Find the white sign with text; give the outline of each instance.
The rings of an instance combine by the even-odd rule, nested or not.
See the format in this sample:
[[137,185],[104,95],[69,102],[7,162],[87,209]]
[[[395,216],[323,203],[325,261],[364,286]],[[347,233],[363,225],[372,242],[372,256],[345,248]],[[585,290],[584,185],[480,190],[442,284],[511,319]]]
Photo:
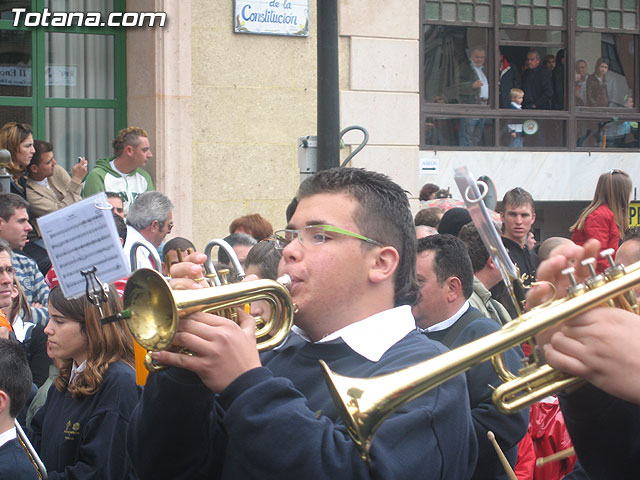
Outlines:
[[292,36],[309,36],[309,7],[308,0],[235,0],[234,31],[238,33],[247,33]]

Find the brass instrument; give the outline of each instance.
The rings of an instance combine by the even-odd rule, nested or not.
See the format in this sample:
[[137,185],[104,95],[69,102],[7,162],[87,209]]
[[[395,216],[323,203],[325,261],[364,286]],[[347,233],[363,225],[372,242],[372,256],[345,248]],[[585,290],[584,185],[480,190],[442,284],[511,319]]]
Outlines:
[[138,241],[133,243],[130,252],[130,261],[131,271],[133,272],[138,269],[137,262],[137,250],[141,247],[149,252],[150,257],[151,255],[154,270],[161,272],[162,270],[162,266],[160,258],[158,253],[155,248],[149,248],[149,246],[144,243]]
[[32,445],[17,419],[16,418],[15,425],[17,438],[20,444],[25,451],[37,474],[40,479],[45,480],[48,478],[47,472],[45,466]]
[[219,286],[223,284],[220,279],[218,273],[215,268],[212,259],[212,249],[217,246],[224,250],[229,257],[236,271],[236,275],[240,281],[246,276],[244,270],[233,248],[229,243],[222,239],[213,239],[206,244],[204,252],[207,257],[205,264],[206,276],[212,286]]
[[[170,270],[173,263],[171,258],[168,252],[165,256],[165,263],[167,275],[170,277]],[[175,250],[178,261],[175,263],[183,263],[183,253],[180,248],[176,248]],[[187,255],[191,255],[195,251],[191,248],[187,248],[186,252],[183,252]]]
[[[179,318],[197,312],[220,313],[259,300],[266,300],[271,306],[273,313],[270,319],[257,327],[256,334],[259,352],[274,348],[284,341],[291,328],[293,322],[294,308],[287,286],[291,282],[287,274],[275,281],[265,279],[193,290],[173,290],[162,275],[150,269],[139,269],[132,274],[127,283],[123,298],[124,310],[120,314],[126,321],[130,331],[141,346],[151,351],[164,350],[169,348],[176,332]],[[150,372],[164,368],[153,363],[149,352],[145,358],[145,365]]]
[[350,435],[360,450],[363,460],[368,461],[370,447],[373,435],[382,422],[398,408],[452,378],[489,359],[497,366],[498,374],[505,382],[494,391],[493,400],[497,408],[504,413],[512,413],[553,393],[577,384],[583,380],[553,369],[537,356],[534,363],[523,368],[524,376],[517,377],[502,365],[501,353],[532,339],[540,333],[597,306],[608,305],[611,299],[618,306],[628,301],[628,292],[640,282],[640,261],[625,269],[622,265],[613,266],[605,271],[606,282],[589,290],[589,279],[583,284],[574,284],[566,298],[552,301],[531,310],[519,318],[505,325],[498,331],[433,358],[397,372],[373,378],[352,378],[333,373],[325,363],[321,360],[330,392]]

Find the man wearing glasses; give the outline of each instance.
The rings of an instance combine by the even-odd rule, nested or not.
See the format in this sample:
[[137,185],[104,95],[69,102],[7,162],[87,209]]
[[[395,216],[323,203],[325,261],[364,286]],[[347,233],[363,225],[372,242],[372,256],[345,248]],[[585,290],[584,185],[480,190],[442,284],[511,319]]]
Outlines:
[[[297,195],[298,205],[286,229],[274,233],[283,254],[278,273],[291,276],[291,295],[298,308],[295,318],[295,328],[283,346],[259,356],[256,348],[254,319],[239,309],[239,325],[225,318],[203,313],[192,314],[180,323],[173,345],[189,348],[193,357],[164,351],[152,354],[158,362],[176,367],[150,375],[141,401],[132,417],[128,435],[129,452],[139,478],[269,478],[338,479],[469,478],[474,468],[477,448],[462,375],[402,407],[383,423],[373,438],[369,463],[364,462],[354,441],[349,436],[324,382],[318,360],[323,360],[338,374],[356,377],[373,377],[399,370],[444,352],[444,348],[416,332],[410,306],[417,300],[415,233],[406,193],[384,175],[363,170],[338,168],[319,172],[301,185]],[[193,263],[182,263],[171,268],[173,279],[173,288],[193,288],[201,268]],[[202,253],[189,256],[190,262],[203,263]]]
[[[124,247],[125,257],[129,262],[132,248],[136,242],[143,244],[147,248],[139,247],[136,252],[136,268],[154,268],[151,258],[153,258],[152,252],[157,251],[166,236],[171,232],[174,225],[172,213],[173,205],[169,198],[156,190],[138,195],[130,206],[127,218],[127,235]],[[161,265],[154,267],[161,271]],[[129,267],[134,270],[134,266]]]

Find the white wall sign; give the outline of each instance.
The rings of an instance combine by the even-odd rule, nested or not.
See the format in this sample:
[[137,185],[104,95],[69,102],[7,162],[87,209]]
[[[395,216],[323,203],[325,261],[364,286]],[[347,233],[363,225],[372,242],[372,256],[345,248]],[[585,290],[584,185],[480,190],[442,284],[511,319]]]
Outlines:
[[433,175],[438,174],[439,166],[439,162],[437,159],[421,158],[420,161],[420,175]]
[[234,29],[236,33],[266,34],[290,36],[309,36],[309,13],[308,0],[235,0]]

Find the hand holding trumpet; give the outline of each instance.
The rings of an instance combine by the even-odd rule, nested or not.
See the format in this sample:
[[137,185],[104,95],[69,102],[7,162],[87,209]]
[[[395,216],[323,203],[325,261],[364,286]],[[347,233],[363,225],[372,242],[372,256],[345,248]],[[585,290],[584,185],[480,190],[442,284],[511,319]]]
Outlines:
[[[237,308],[238,324],[227,318],[203,312],[197,312],[180,319],[172,345],[189,350],[193,355],[167,351],[159,351],[152,354],[154,360],[164,365],[182,368],[192,371],[198,375],[206,386],[214,392],[220,393],[235,379],[247,371],[261,366],[255,338],[256,325],[255,320],[241,308]],[[203,253],[194,253],[185,257],[185,261],[171,266],[171,287],[176,290],[197,289],[208,287],[203,277],[201,265],[207,260]]]
[[[611,394],[632,402],[640,403],[640,382],[636,381],[640,367],[640,358],[635,354],[640,348],[640,318],[634,313],[618,308],[605,307],[592,309],[565,322],[537,336],[538,344],[542,346],[546,360],[552,367],[585,379],[597,387]],[[552,257],[538,267],[538,280],[551,282],[556,286],[559,296],[563,295],[569,285],[569,279],[560,272],[570,266],[576,267],[575,278],[579,282],[588,276],[589,270],[580,263],[586,258],[595,257],[598,253],[601,244],[596,240],[589,240],[583,247],[575,245],[563,245],[554,250]],[[528,298],[528,305],[540,303],[542,299],[548,297],[551,289],[546,283],[531,289]]]

